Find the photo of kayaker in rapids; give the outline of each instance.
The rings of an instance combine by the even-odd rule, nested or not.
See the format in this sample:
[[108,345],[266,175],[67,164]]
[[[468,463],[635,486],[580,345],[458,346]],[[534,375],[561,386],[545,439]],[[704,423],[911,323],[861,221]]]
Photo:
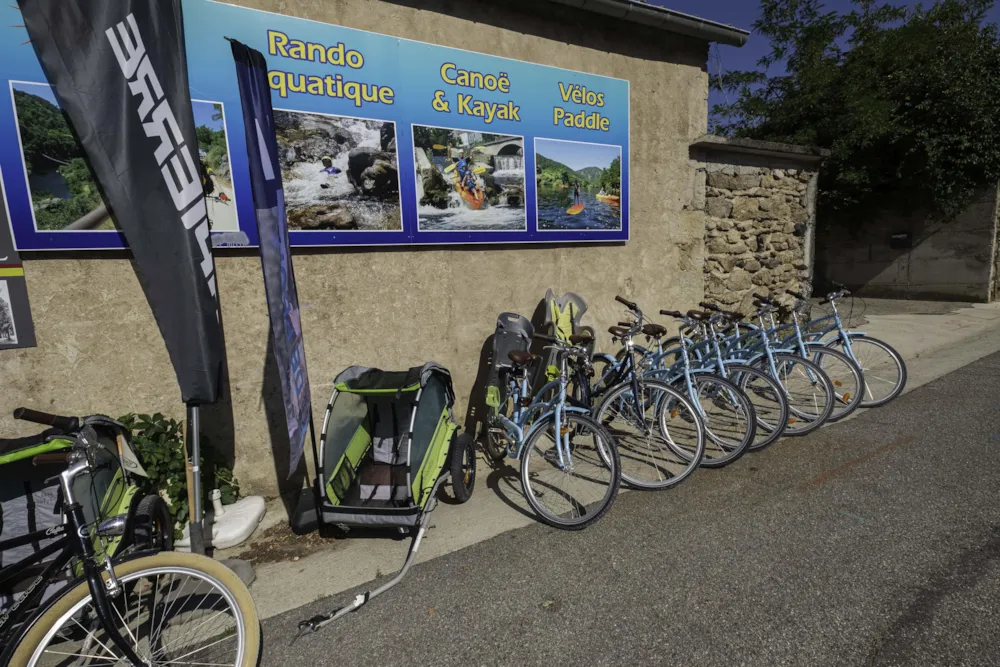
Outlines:
[[523,137],[435,127],[413,126],[415,166],[419,229],[447,231],[526,230],[524,199]]

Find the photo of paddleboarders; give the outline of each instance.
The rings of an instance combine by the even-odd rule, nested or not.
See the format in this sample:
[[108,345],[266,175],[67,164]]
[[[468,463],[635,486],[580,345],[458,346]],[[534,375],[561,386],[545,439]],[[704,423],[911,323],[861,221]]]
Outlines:
[[621,146],[535,138],[536,181],[537,187],[537,230],[620,230],[622,225],[620,202],[621,194]]
[[273,113],[289,228],[297,230],[370,231],[400,231],[402,227],[395,124],[392,122],[276,109]]
[[[52,89],[48,84],[11,81],[11,86],[23,160],[29,186],[36,231],[75,231],[116,230],[96,182],[86,162],[84,150],[71,130]],[[198,141],[202,182],[205,187],[210,223],[214,231],[238,230],[238,224],[232,184],[223,105],[215,102],[194,100],[192,104]]]
[[418,224],[420,231],[465,231],[526,230],[524,186],[523,137],[413,125]]

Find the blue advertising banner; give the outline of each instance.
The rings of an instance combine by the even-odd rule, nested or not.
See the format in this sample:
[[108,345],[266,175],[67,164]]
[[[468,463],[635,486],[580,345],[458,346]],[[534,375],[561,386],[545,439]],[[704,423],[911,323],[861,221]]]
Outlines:
[[[629,81],[464,51],[204,0],[184,0],[183,7],[191,94],[214,244],[219,245],[258,245],[243,121],[238,92],[225,36],[242,42],[266,55],[291,246],[618,241],[629,239]],[[15,239],[19,250],[122,248],[125,239],[116,231],[33,52],[16,9],[4,7],[0,13],[0,78],[11,103],[0,103],[0,162]]]
[[268,85],[266,63],[261,53],[233,40],[232,45],[242,103],[242,116],[246,132],[252,195],[255,209],[266,295],[271,325],[272,343],[282,391],[290,449],[289,472],[295,471],[301,456],[311,411],[310,395],[296,286],[293,269],[273,116]]

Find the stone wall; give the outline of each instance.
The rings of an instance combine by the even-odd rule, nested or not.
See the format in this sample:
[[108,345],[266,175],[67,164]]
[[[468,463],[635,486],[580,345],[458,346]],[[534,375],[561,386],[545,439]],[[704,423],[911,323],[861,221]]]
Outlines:
[[[583,323],[607,326],[621,318],[616,293],[636,300],[648,308],[693,307],[702,297],[703,214],[691,209],[693,171],[688,147],[707,127],[707,43],[567,10],[549,11],[546,3],[456,3],[449,0],[398,1],[364,0],[246,0],[244,4],[266,10],[448,46],[631,80],[631,240],[625,244],[450,246],[430,248],[355,248],[296,250],[294,259],[316,423],[320,425],[334,376],[353,363],[400,370],[433,359],[451,369],[458,395],[458,420],[466,422],[482,351],[500,312],[511,311],[531,316],[547,288],[581,293],[591,305]],[[71,414],[149,412],[184,415],[178,389],[163,343],[125,253],[26,255],[24,261],[39,347],[0,353],[0,431],[9,437],[32,431],[31,426],[9,418],[19,404]],[[227,396],[201,418],[214,443],[235,457],[237,474],[246,492],[272,496],[301,487],[301,469],[289,480],[287,439],[273,360],[268,351],[268,320],[259,259],[253,251],[218,252],[217,273],[228,360]],[[600,345],[611,345],[605,332]]]
[[696,189],[704,188],[704,199],[696,198],[706,215],[704,276],[706,299],[741,311],[750,309],[753,292],[783,295],[787,289],[809,292],[812,273],[812,246],[819,161],[823,154],[808,149],[761,142],[734,142],[715,137],[704,137],[693,145],[692,152],[697,164]]

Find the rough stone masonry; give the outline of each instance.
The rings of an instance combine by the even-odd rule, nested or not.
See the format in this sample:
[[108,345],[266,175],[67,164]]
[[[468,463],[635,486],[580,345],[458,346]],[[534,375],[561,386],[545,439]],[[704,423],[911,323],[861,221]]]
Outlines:
[[703,150],[696,174],[695,207],[702,206],[705,213],[705,242],[704,283],[706,299],[745,312],[752,312],[752,295],[756,292],[784,296],[787,289],[809,293],[812,273],[812,239],[814,227],[818,161],[811,155],[806,159],[807,165],[789,166],[800,157],[785,152],[792,147],[756,142],[758,151],[766,147],[771,154],[751,154],[733,150],[747,146],[734,146],[730,140],[723,144],[713,144],[710,150]]

